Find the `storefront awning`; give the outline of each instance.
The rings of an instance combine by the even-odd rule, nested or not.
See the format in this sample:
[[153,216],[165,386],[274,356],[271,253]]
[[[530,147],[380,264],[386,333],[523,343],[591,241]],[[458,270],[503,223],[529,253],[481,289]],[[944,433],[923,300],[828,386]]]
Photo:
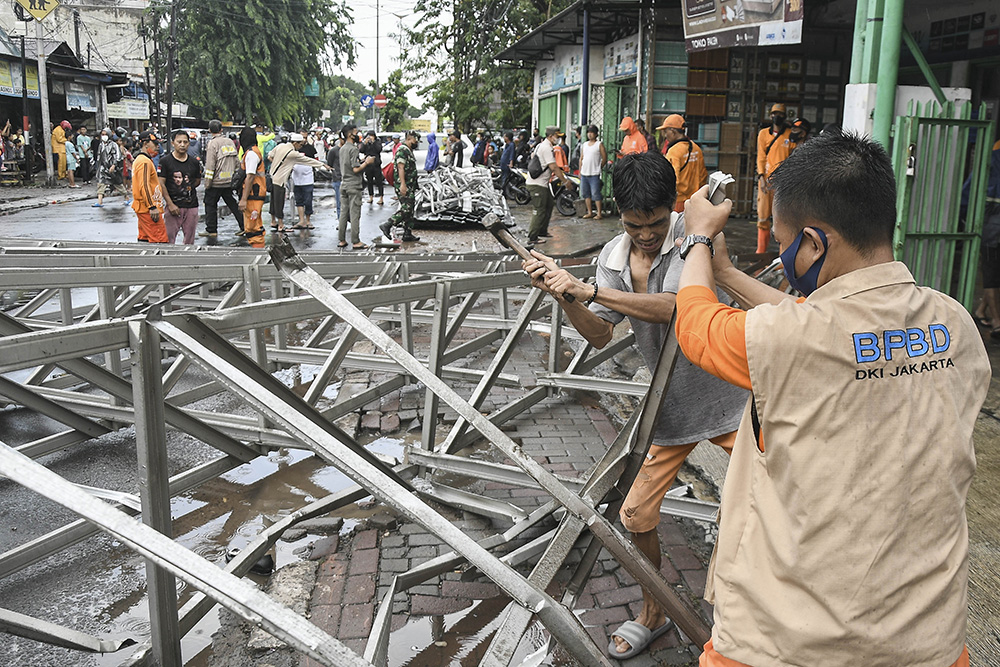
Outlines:
[[552,58],[553,49],[560,45],[582,45],[584,7],[588,8],[590,15],[589,33],[591,45],[605,45],[638,31],[641,9],[659,8],[666,3],[607,0],[596,2],[579,0],[564,10],[496,56],[499,61],[528,64]]

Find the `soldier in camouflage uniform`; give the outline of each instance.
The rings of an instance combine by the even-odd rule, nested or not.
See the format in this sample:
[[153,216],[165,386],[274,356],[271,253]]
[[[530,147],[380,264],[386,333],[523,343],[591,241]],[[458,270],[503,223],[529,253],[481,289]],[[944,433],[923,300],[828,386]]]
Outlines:
[[403,143],[399,147],[394,158],[394,186],[398,197],[399,207],[396,213],[385,223],[380,225],[380,229],[387,238],[392,238],[392,230],[394,226],[402,226],[404,230],[402,238],[404,242],[418,241],[420,239],[412,234],[412,229],[415,222],[414,215],[415,198],[418,185],[418,173],[413,151],[419,140],[419,134],[414,131],[407,131]]

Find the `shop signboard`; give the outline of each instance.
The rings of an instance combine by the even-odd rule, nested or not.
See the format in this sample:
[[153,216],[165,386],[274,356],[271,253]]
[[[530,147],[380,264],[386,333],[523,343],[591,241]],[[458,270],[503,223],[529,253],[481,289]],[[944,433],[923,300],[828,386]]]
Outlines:
[[[20,63],[0,60],[0,95],[16,97],[22,97],[22,76]],[[27,70],[28,97],[32,99],[39,99],[39,93],[37,69],[36,65],[29,64]]]
[[556,47],[552,64],[539,70],[539,93],[542,94],[559,90],[578,87],[582,81],[581,54],[578,47]]
[[98,88],[95,86],[73,82],[69,82],[65,83],[66,110],[75,109],[79,109],[84,112],[93,113],[97,113],[97,104]]
[[635,76],[638,70],[638,50],[639,38],[637,34],[619,40],[605,46],[604,53],[604,77],[606,81],[616,79]]
[[118,119],[149,120],[149,101],[130,98],[124,98],[117,102],[107,104],[107,111],[108,117]]
[[682,0],[682,8],[686,47],[688,52],[737,47],[764,46],[802,43],[803,0],[691,0]]

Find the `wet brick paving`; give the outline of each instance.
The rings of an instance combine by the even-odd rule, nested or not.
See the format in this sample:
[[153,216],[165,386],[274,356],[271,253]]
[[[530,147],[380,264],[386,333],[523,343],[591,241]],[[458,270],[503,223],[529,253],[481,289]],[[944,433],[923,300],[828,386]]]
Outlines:
[[[447,551],[447,547],[417,524],[394,522],[381,529],[363,521],[356,533],[325,542],[326,556],[314,551],[312,558],[321,562],[310,606],[310,620],[361,654],[372,627],[373,617],[394,576]],[[569,476],[585,476],[617,435],[617,428],[589,393],[563,392],[543,401],[503,426],[503,430],[551,472]],[[473,634],[495,620],[508,600],[496,585],[476,572],[454,571],[398,593],[393,601],[393,632],[419,617],[451,615],[479,604],[484,617],[465,625],[464,632]],[[575,608],[597,645],[607,646],[612,632],[624,621],[635,618],[641,607],[641,589],[608,552],[603,552]],[[687,521],[686,533],[679,521],[665,515],[658,530],[664,551],[662,571],[667,580],[702,608],[707,620],[711,618],[711,608],[701,600],[706,580],[705,554],[696,552],[699,528]],[[398,428],[416,428],[414,421],[423,412],[424,390],[418,386],[389,394],[360,414],[360,429],[389,435]],[[528,332],[522,338],[504,372],[517,374],[523,382],[519,388],[494,388],[481,410],[486,413],[535,386],[534,373],[544,370],[548,353],[548,337]],[[452,477],[446,482],[531,511],[550,497],[545,491],[480,480]],[[658,639],[648,652],[622,663],[626,667],[653,665],[696,665],[699,650],[683,642],[674,629]],[[511,525],[440,505],[434,505],[473,538],[482,539]],[[475,664],[488,643],[489,633],[474,654],[457,661],[448,648],[424,650],[409,665]],[[552,529],[557,522],[550,518],[493,553],[501,556]],[[382,374],[352,372],[340,392],[349,395],[385,378]],[[439,408],[439,438],[446,435],[457,415],[442,404]],[[569,571],[564,568],[548,593],[559,596]],[[562,650],[556,650],[553,664],[575,664]],[[463,638],[447,633],[442,637],[454,651]],[[485,459],[494,451],[479,445],[474,454]],[[493,355],[487,348],[478,359],[484,366]],[[471,385],[455,387],[464,396],[471,394]],[[568,562],[578,562],[581,553],[575,550]],[[517,568],[526,576],[530,571],[530,563]],[[510,464],[499,453],[490,460]],[[428,341],[415,337],[418,349]],[[390,641],[404,640],[396,634]]]

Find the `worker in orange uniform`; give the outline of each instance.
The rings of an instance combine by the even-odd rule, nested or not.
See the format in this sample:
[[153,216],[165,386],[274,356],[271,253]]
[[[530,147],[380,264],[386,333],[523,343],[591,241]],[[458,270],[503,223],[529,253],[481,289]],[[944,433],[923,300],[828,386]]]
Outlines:
[[790,128],[786,124],[786,112],[784,104],[774,104],[771,109],[771,126],[760,130],[757,139],[757,176],[758,194],[757,201],[758,223],[758,234],[757,253],[763,253],[767,251],[772,223],[772,194],[767,183],[767,178],[788,156],[795,147]]
[[152,158],[158,154],[160,137],[152,131],[147,130],[139,135],[139,151],[132,165],[132,192],[133,196],[132,207],[138,218],[138,238],[139,242],[169,243],[165,224],[162,218],[164,202],[157,170]]
[[701,187],[707,183],[708,176],[701,148],[688,137],[684,130],[686,124],[684,118],[678,114],[670,114],[657,129],[665,134],[663,153],[674,169],[676,176],[677,197],[674,208],[675,212],[683,212],[685,202]]
[[[958,301],[932,289],[918,286],[906,265],[894,260],[893,237],[896,220],[896,185],[890,158],[880,144],[847,132],[820,136],[801,145],[770,178],[774,194],[774,232],[786,278],[805,298],[798,299],[753,279],[731,265],[722,233],[733,204],[710,205],[705,187],[689,200],[685,210],[686,238],[678,255],[685,259],[676,299],[676,332],[681,351],[697,367],[751,392],[731,454],[719,516],[719,530],[704,596],[714,607],[714,626],[699,663],[700,667],[892,665],[968,667],[967,632],[970,548],[965,503],[976,466],[973,433],[991,382],[990,361],[973,319]],[[717,285],[735,298],[747,311],[718,303]]]
[[243,154],[241,166],[246,175],[244,180],[242,194],[238,206],[244,217],[244,236],[253,248],[262,248],[266,245],[262,221],[262,211],[266,195],[266,176],[263,156],[257,142],[257,134],[254,128],[247,127],[242,130],[239,137]]
[[71,132],[72,128],[71,124],[64,119],[60,124],[55,126],[52,132],[51,139],[51,147],[55,164],[58,180],[67,179],[67,165],[66,144],[68,140],[67,133]]
[[626,135],[623,140],[621,148],[619,152],[619,157],[630,154],[645,152],[648,148],[647,141],[634,121],[631,117],[627,116],[622,120],[619,130],[625,131]]

